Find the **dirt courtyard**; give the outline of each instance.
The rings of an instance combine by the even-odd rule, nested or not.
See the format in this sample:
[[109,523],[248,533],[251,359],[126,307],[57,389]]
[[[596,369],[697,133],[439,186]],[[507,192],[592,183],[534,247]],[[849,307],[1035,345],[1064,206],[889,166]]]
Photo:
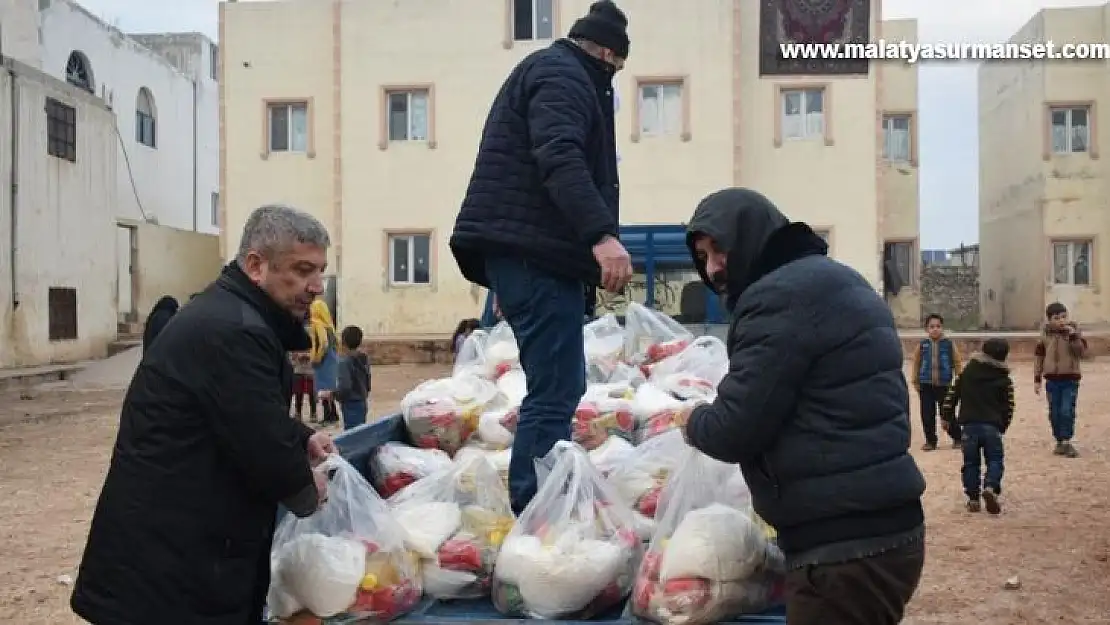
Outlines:
[[[905,622],[912,625],[1110,624],[1110,361],[1089,363],[1080,393],[1077,444],[1083,457],[1068,460],[1052,456],[1044,400],[1033,395],[1029,363],[1016,364],[1018,416],[1006,440],[1007,463],[1001,517],[965,513],[959,477],[960,453],[947,448],[928,453],[916,451],[922,442],[918,416],[914,405],[914,453],[927,476],[928,557],[924,578]],[[27,625],[54,625],[80,622],[67,610],[71,585],[116,430],[122,390],[77,389],[63,382],[28,391],[0,390],[0,622]],[[372,409],[375,415],[394,411],[402,395],[420,381],[444,374],[445,367],[375,367]],[[1019,577],[1021,589],[1004,590],[1007,578]]]

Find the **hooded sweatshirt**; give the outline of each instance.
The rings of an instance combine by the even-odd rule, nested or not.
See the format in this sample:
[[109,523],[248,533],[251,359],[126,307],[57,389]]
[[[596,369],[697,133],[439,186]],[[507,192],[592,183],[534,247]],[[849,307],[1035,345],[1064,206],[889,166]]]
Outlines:
[[725,293],[731,318],[728,340],[730,370],[719,386],[716,400],[694,409],[686,426],[690,444],[718,460],[739,464],[748,482],[756,511],[777,530],[779,543],[791,567],[853,560],[923,540],[923,477],[909,452],[909,394],[904,376],[902,348],[891,312],[874,287],[855,271],[827,257],[827,245],[807,224],[790,222],[767,198],[753,191],[733,188],[711,194],[698,206],[688,228],[687,241],[693,255],[696,238],[708,235],[727,256],[727,278],[716,284],[694,253],[699,273],[711,289]]
[[962,425],[973,423],[984,423],[996,426],[1001,433],[1005,433],[1011,424],[1014,413],[1014,388],[1009,369],[1006,364],[982,353],[975,353],[963,373],[958,376],[949,390],[942,407],[942,416],[947,421],[957,421],[956,408],[959,407],[958,423]]
[[145,324],[142,343],[143,351],[146,352],[153,341],[162,331],[180,308],[178,301],[174,297],[166,295],[159,299],[152,309],[147,318]]

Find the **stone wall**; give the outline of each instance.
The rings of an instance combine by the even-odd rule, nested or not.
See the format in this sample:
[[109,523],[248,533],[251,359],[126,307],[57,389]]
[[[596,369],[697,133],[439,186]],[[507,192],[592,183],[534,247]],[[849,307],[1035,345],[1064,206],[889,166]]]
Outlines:
[[979,300],[979,271],[977,267],[965,267],[932,265],[923,268],[921,276],[921,310],[922,318],[931,313],[940,314],[945,320],[946,329],[957,331],[978,329],[980,325]]

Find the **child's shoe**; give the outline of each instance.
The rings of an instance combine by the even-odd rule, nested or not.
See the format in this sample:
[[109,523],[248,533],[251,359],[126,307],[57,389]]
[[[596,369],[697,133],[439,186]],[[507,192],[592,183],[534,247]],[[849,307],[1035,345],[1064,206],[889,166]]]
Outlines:
[[1079,454],[1073,444],[1069,441],[1062,442],[1062,451],[1061,455],[1068,458],[1078,458]]
[[999,500],[999,493],[992,488],[985,488],[982,494],[985,506],[988,513],[993,515],[997,515],[1001,513],[1001,506]]
[[981,504],[979,499],[971,499],[969,498],[966,503],[966,508],[969,512],[973,513],[977,513],[981,511]]
[[1061,456],[1065,455],[1065,443],[1062,441],[1057,441],[1054,448],[1053,453],[1054,455]]
[[922,451],[935,451],[937,448],[937,444],[935,443],[925,443],[921,448]]

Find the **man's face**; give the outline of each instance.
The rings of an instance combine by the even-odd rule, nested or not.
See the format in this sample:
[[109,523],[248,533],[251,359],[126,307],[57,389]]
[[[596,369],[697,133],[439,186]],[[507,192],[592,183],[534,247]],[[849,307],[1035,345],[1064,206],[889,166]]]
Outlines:
[[601,60],[614,68],[614,74],[618,73],[625,67],[626,59],[618,56],[611,50],[607,48],[602,48],[601,53]]
[[716,288],[721,293],[725,293],[727,289],[727,250],[722,250],[710,236],[702,234],[695,238],[694,245],[698,261],[705,264],[705,271]]
[[1056,328],[1060,329],[1067,325],[1068,321],[1068,312],[1060,312],[1052,315],[1049,319],[1051,325]]
[[938,319],[932,318],[927,321],[926,329],[929,337],[935,340],[940,338],[943,332],[943,323]]
[[268,259],[253,251],[248,254],[245,260],[244,271],[252,281],[261,288],[279,305],[297,319],[303,319],[307,317],[310,304],[324,292],[323,274],[327,266],[327,256],[326,249],[298,242],[289,250],[277,255],[272,259]]

